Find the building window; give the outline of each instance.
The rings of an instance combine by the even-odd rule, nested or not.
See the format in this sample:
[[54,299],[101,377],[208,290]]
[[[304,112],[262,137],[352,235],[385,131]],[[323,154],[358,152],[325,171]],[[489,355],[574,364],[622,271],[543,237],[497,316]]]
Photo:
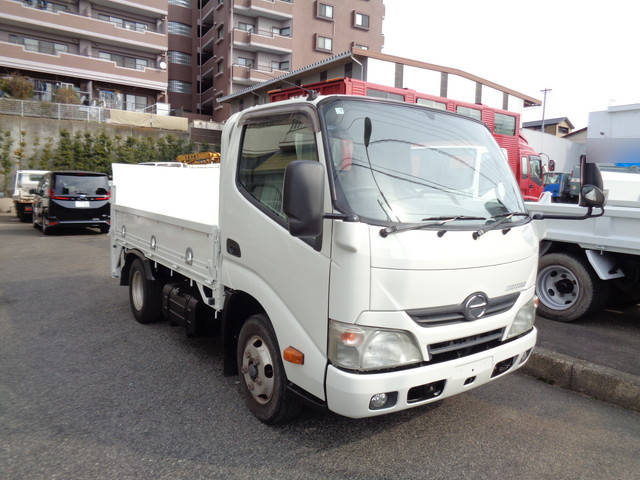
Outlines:
[[288,71],[290,67],[290,65],[289,61],[281,61],[283,62],[276,61],[272,61],[271,66],[272,70],[277,70]]
[[558,126],[558,132],[562,134],[568,134],[569,132],[569,128],[565,127]]
[[217,30],[216,37],[219,41],[220,40],[224,38],[224,26],[220,26]]
[[[254,60],[250,58],[242,57],[238,57],[237,60],[237,65],[243,66],[249,68],[254,68]],[[220,65],[223,63],[221,62],[218,64]]]
[[191,26],[178,22],[170,21],[168,23],[168,33],[171,34],[181,35],[191,37],[192,35],[192,30]]
[[369,16],[361,13],[355,12],[354,15],[354,26],[356,27],[365,29],[369,29]]
[[54,42],[24,37],[18,35],[10,34],[9,37],[9,42],[11,43],[23,45],[25,50],[32,51],[52,55],[56,55],[62,52],[68,52],[68,46],[65,44]]
[[168,4],[189,8],[191,8],[191,0],[169,0]]
[[516,125],[516,119],[514,116],[495,113],[494,118],[494,132],[497,134],[513,136],[515,135]]
[[363,50],[369,50],[369,47],[366,45],[361,44],[353,43],[353,48],[355,48]]
[[477,120],[481,120],[481,111],[477,109],[461,106],[457,106],[456,108],[456,112],[460,114]]
[[168,59],[169,63],[175,64],[192,65],[192,56],[189,54],[177,51],[168,51]]
[[146,96],[142,96],[129,94],[126,94],[126,110],[133,111],[143,111],[147,108],[148,99]]
[[432,108],[440,110],[446,110],[446,103],[436,101],[428,99],[420,98],[419,97],[416,101],[417,104],[423,105]]
[[277,35],[289,37],[291,36],[291,28],[290,26],[279,28],[281,27],[277,27],[273,26],[272,29],[272,33],[273,35]]
[[111,23],[118,27],[142,32],[146,31],[149,28],[148,25],[140,22],[132,21],[109,15],[103,14],[98,14],[98,19],[104,21]]
[[254,31],[255,26],[252,24],[250,24],[242,22],[238,22],[238,29],[244,31],[251,33]]
[[115,62],[117,66],[139,70],[143,70],[149,66],[150,61],[146,59],[137,58],[125,56],[120,54],[116,54],[108,52],[100,51],[98,55],[98,58]]
[[224,72],[224,65],[222,61],[221,61],[216,64],[216,74],[220,74]]
[[316,49],[324,51],[331,52],[332,50],[332,39],[328,37],[324,37],[319,35],[317,35],[316,40]]
[[317,17],[320,18],[329,20],[333,20],[333,6],[331,5],[326,4],[318,2],[317,5]]
[[172,93],[179,93],[192,94],[192,85],[190,82],[186,82],[178,80],[168,80],[168,91]]
[[[284,177],[286,168],[292,161],[301,160],[307,160],[318,161],[317,150],[314,131],[309,120],[305,117],[298,115],[288,115],[279,117],[274,117],[262,123],[251,124],[246,126],[244,132],[240,158],[238,162],[237,175],[238,182],[244,195],[253,199],[259,208],[282,221],[283,227],[286,216],[282,209],[282,200]],[[260,145],[259,152],[256,151],[256,145]]]

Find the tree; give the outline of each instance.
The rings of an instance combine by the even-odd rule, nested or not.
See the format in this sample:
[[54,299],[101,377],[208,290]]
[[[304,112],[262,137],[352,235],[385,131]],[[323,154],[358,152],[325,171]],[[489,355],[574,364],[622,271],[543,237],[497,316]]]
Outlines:
[[2,188],[4,192],[8,193],[7,189],[8,187],[9,178],[12,169],[11,152],[11,148],[14,141],[9,130],[5,130],[0,140],[0,167],[3,178],[3,183]]
[[74,162],[74,156],[73,143],[69,131],[65,129],[61,129],[59,132],[59,140],[57,148],[53,156],[52,163],[52,167],[55,169],[70,169]]
[[156,161],[156,155],[155,142],[153,137],[145,137],[138,140],[136,151],[136,159],[135,159],[137,163],[148,162],[152,162]]
[[29,158],[27,166],[28,169],[35,169],[39,165],[40,149],[39,150],[40,141],[39,136],[36,135],[33,140],[32,146],[33,150],[32,149],[32,154]]
[[80,98],[76,91],[71,87],[60,87],[55,90],[54,95],[54,99],[56,103],[67,104],[80,104]]
[[26,154],[26,140],[25,142],[26,131],[20,130],[19,134],[19,138],[18,147],[13,153],[16,160],[17,169],[19,170],[24,168],[23,162],[25,158]]
[[33,85],[31,81],[25,77],[18,74],[13,74],[10,78],[6,83],[6,90],[12,97],[16,99],[27,100],[31,100],[33,97]]
[[39,169],[44,170],[50,170],[53,157],[53,137],[48,137],[45,143],[40,156],[39,161]]
[[113,141],[103,129],[93,142],[93,152],[92,156],[93,164],[93,169],[98,172],[107,173],[111,173],[111,165],[113,157],[114,146]]
[[209,152],[211,148],[209,144],[209,143],[204,142],[206,143],[201,143],[199,146],[199,151],[202,152]]
[[79,168],[86,170],[94,170],[94,166],[95,162],[93,157],[94,151],[94,138],[90,132],[85,132],[83,136],[83,143],[80,157],[78,161]]

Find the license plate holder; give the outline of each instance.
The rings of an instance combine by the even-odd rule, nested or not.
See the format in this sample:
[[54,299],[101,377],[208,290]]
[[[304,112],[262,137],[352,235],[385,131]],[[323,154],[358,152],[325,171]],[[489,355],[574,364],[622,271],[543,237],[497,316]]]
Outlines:
[[90,206],[90,202],[88,201],[75,201],[75,207],[78,208],[89,208]]

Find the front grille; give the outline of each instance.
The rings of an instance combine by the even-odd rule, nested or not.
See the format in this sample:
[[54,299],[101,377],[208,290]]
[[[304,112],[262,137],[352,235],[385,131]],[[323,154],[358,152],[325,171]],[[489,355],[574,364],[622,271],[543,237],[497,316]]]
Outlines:
[[494,348],[500,345],[504,329],[497,329],[491,331],[438,343],[432,344],[428,346],[428,350],[430,358],[428,364],[432,364],[439,363],[471,355]]
[[[407,314],[419,325],[425,327],[438,326],[459,323],[466,321],[464,314],[464,307],[462,303],[460,304],[443,306],[420,309],[406,310]],[[517,292],[515,293],[489,299],[488,298],[486,311],[482,318],[506,312],[513,307],[521,293]]]

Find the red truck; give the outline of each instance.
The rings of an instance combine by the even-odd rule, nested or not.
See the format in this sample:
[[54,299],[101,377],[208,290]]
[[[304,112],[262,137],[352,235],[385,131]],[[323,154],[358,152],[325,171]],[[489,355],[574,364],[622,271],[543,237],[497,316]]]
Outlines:
[[542,163],[540,157],[520,133],[520,114],[490,107],[421,93],[411,89],[390,87],[350,78],[337,78],[302,86],[270,91],[270,101],[275,102],[303,95],[309,90],[313,90],[322,95],[338,94],[359,95],[390,99],[424,105],[429,107],[458,113],[482,121],[487,125],[498,144],[506,151],[509,164],[517,179],[524,199],[528,201],[537,201],[544,190]]

